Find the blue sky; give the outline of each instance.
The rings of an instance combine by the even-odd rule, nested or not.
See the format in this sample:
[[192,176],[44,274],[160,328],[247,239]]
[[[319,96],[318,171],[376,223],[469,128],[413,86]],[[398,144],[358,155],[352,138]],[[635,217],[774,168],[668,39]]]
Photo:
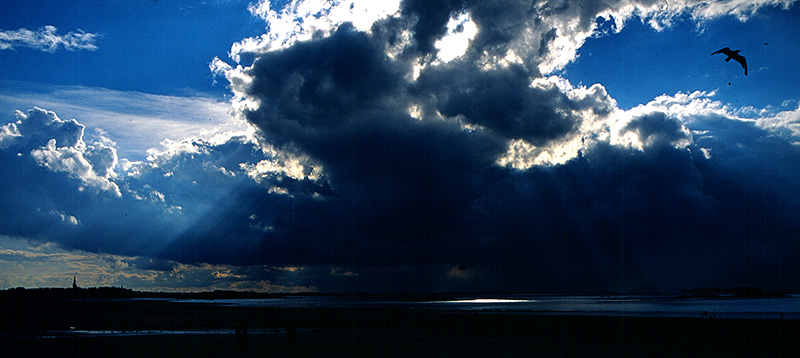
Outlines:
[[[642,21],[629,21],[621,33],[589,39],[581,49],[579,58],[566,67],[564,75],[572,81],[587,84],[602,83],[623,108],[629,108],[648,101],[659,95],[695,91],[716,91],[719,99],[738,107],[751,106],[759,108],[782,107],[783,101],[796,99],[800,79],[794,64],[800,62],[800,53],[790,49],[800,36],[800,27],[796,26],[800,10],[795,6],[788,10],[771,7],[763,9],[743,22],[731,16],[699,25],[687,15],[677,17],[671,27],[656,32]],[[708,56],[713,52],[724,47],[740,50],[747,59],[751,71],[746,78],[738,64],[721,64],[724,55]]]
[[208,63],[216,56],[225,57],[232,43],[246,37],[261,34],[265,24],[249,14],[246,1],[144,1],[120,1],[30,2],[14,1],[4,7],[3,30],[15,30],[22,28],[33,30],[49,25],[57,28],[61,34],[78,30],[99,35],[94,42],[97,47],[95,51],[59,51],[51,53],[22,48],[3,52],[2,79],[63,85],[77,85],[167,95],[186,95],[198,92],[221,96],[227,92],[224,85],[214,86],[213,76],[208,70]]
[[[800,252],[800,93],[799,10],[794,1],[515,1],[417,0],[373,1],[140,1],[12,2],[0,16],[0,184],[6,193],[0,201],[0,288],[69,285],[76,274],[84,285],[120,285],[144,290],[377,291],[559,291],[669,292],[696,286],[749,286],[799,291],[796,257]],[[738,63],[710,53],[723,47],[740,50],[750,66],[746,77]]]

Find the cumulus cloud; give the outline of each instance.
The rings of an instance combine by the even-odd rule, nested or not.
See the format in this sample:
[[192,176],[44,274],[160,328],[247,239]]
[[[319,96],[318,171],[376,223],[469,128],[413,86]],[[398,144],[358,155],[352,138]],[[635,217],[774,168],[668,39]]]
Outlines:
[[[88,186],[97,188],[102,191],[109,191],[116,195],[120,195],[119,189],[115,184],[107,179],[114,172],[109,170],[109,165],[115,164],[116,157],[116,153],[113,148],[104,147],[94,152],[94,147],[90,147],[91,152],[85,152],[82,148],[70,147],[56,147],[56,141],[52,138],[45,147],[32,150],[31,155],[40,165],[54,172],[64,172],[69,174],[74,177],[79,179]],[[86,158],[85,154],[89,154],[91,158],[96,158],[95,166]]]
[[[800,137],[800,106],[794,110],[782,111],[774,115],[768,115],[761,118],[758,118],[756,122],[759,127],[771,130],[779,134],[781,134],[790,138],[793,137],[795,138]],[[794,143],[799,143],[795,141]]]
[[260,0],[251,4],[248,8],[252,14],[265,20],[268,25],[268,32],[259,37],[248,38],[232,45],[230,55],[238,62],[242,53],[260,53],[289,47],[298,41],[308,40],[315,36],[325,36],[344,22],[350,22],[359,30],[368,31],[374,22],[379,19],[397,12],[399,7],[400,0],[378,1],[369,2],[350,0],[313,0],[309,1],[297,0],[289,1],[281,7],[275,8],[271,0]]
[[[214,69],[227,77],[238,100],[237,112],[257,128],[260,142],[318,165],[313,182],[326,188],[311,195],[292,196],[294,188],[286,187],[281,193],[292,199],[283,205],[251,203],[247,210],[275,213],[254,249],[260,261],[354,266],[389,277],[387,266],[440,270],[442,278],[455,267],[476,277],[515,277],[521,284],[548,289],[658,289],[726,282],[738,276],[748,283],[781,286],[788,282],[763,278],[790,264],[776,247],[795,247],[783,233],[798,230],[789,217],[799,209],[795,195],[775,198],[772,191],[754,181],[724,179],[752,177],[745,168],[732,165],[736,139],[744,159],[761,158],[762,166],[787,167],[764,157],[796,163],[798,154],[791,141],[769,128],[769,122],[791,131],[793,117],[788,112],[760,122],[741,117],[706,91],[660,97],[649,103],[624,112],[600,85],[576,86],[557,76],[546,76],[574,60],[578,49],[588,37],[597,35],[597,21],[613,21],[617,32],[634,16],[660,31],[676,16],[688,14],[699,24],[726,15],[745,20],[763,6],[788,6],[788,2],[737,3],[670,2],[668,8],[656,1],[580,2],[524,2],[416,1],[402,1],[399,12],[376,20],[370,28],[332,21],[317,35],[251,50],[252,64],[215,62]],[[469,22],[476,27],[458,56],[445,55],[441,41]],[[782,191],[796,192],[792,171],[769,170],[782,184]],[[743,249],[715,258],[727,241],[740,239]],[[724,137],[732,128],[749,133],[757,141]],[[199,249],[199,233],[181,245],[195,245],[204,261],[215,256]],[[756,228],[783,228],[767,239]],[[766,256],[755,257],[743,248],[758,250]],[[495,279],[497,287],[516,283]],[[659,283],[665,276],[683,279]],[[744,217],[749,223],[727,225]],[[225,224],[226,230],[237,231],[237,226]],[[238,209],[224,218],[230,223]],[[712,259],[719,267],[703,264]]]
[[[272,231],[273,223],[283,215],[293,196],[318,197],[331,191],[320,176],[316,162],[269,148],[256,142],[251,133],[233,131],[204,138],[198,137],[164,141],[161,147],[151,149],[144,160],[136,161],[117,157],[115,143],[101,130],[96,129],[87,135],[83,124],[74,119],[64,121],[51,111],[36,108],[17,114],[18,120],[1,127],[0,169],[13,175],[4,176],[0,182],[9,192],[1,198],[0,225],[3,234],[55,242],[67,249],[161,259],[179,259],[186,263],[257,263],[256,254],[244,255],[251,247],[258,246],[262,233]],[[217,245],[220,256],[191,254],[182,244],[206,250]],[[242,227],[234,231],[217,230],[225,225]],[[246,202],[259,197],[258,203],[240,205],[237,201]],[[273,207],[271,214],[259,208]]]
[[231,118],[229,102],[223,100],[199,96],[171,96],[150,94],[132,91],[120,91],[102,88],[77,86],[44,85],[9,81],[0,84],[0,113],[13,114],[15,110],[36,107],[45,108],[58,114],[63,117],[80,118],[81,123],[89,128],[102,129],[106,138],[113,138],[120,157],[135,160],[145,159],[147,149],[158,147],[165,138],[176,140],[199,135],[209,137],[231,131],[244,132],[248,130],[247,126],[240,121]]
[[71,31],[62,35],[57,33],[56,27],[48,25],[36,30],[30,30],[23,28],[16,30],[0,30],[0,50],[13,50],[19,47],[26,47],[46,52],[52,53],[62,48],[70,51],[81,50],[88,50],[93,51],[99,49],[94,43],[100,35],[92,33],[87,33],[81,30]]
[[55,172],[64,172],[79,180],[88,187],[119,196],[120,192],[116,184],[109,180],[114,176],[113,168],[116,164],[117,156],[115,148],[99,142],[88,146],[83,139],[85,126],[73,119],[69,120],[62,120],[53,112],[38,108],[34,108],[25,113],[17,111],[16,115],[19,120],[2,127],[3,135],[0,139],[0,143],[7,150],[17,150],[20,155],[25,151],[29,151],[30,155],[39,165]]
[[624,132],[632,132],[636,134],[638,141],[645,145],[655,145],[663,143],[679,147],[685,147],[691,143],[691,135],[688,129],[680,123],[677,119],[668,117],[664,112],[653,112],[636,118],[625,126]]
[[[350,21],[358,31],[379,34],[392,27],[391,35],[387,39],[390,46],[410,46],[410,50],[425,54],[440,52],[441,40],[452,38],[454,34],[468,33],[469,53],[486,66],[516,63],[546,74],[558,70],[575,59],[578,50],[588,37],[600,35],[597,24],[607,21],[613,22],[612,31],[621,31],[627,21],[637,18],[658,30],[668,27],[676,17],[687,14],[701,27],[705,22],[724,16],[733,16],[743,22],[766,6],[789,8],[794,0],[724,1],[711,2],[688,0],[666,2],[650,0],[584,1],[577,2],[560,0],[534,2],[517,0],[490,2],[458,0],[365,2],[353,1],[294,0],[276,9],[269,0],[263,0],[250,5],[250,12],[268,22],[267,33],[259,37],[245,39],[233,45],[230,54],[237,63],[244,54],[258,54],[288,48],[297,42],[330,35],[343,23]],[[450,51],[441,51],[450,60]],[[463,40],[459,40],[458,46],[463,46]]]
[[[181,216],[182,212],[195,213],[191,210],[181,210],[181,206],[193,207],[181,193],[192,199],[191,190],[181,190],[179,184],[196,187],[200,178],[194,175],[193,183],[180,182],[172,187],[160,187],[157,180],[139,181],[128,172],[133,171],[141,178],[163,177],[164,171],[153,174],[158,169],[169,168],[167,154],[157,154],[152,161],[138,162],[118,159],[114,143],[101,131],[94,131],[85,137],[85,126],[75,119],[62,120],[53,112],[37,108],[25,112],[17,112],[18,120],[1,127],[0,169],[9,175],[3,177],[0,184],[9,191],[2,199],[2,213],[0,223],[3,234],[16,235],[57,242],[65,247],[112,253],[157,255],[159,247],[164,247],[177,230],[184,229],[189,218]],[[219,173],[219,167],[198,164],[197,170]],[[171,159],[180,160],[182,155],[174,155]],[[240,162],[229,164],[235,169]],[[207,198],[197,197],[198,202]]]

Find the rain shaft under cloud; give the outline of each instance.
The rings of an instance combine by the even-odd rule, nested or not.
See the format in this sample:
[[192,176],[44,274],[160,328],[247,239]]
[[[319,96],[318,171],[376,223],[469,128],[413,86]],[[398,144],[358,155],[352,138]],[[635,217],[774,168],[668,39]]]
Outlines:
[[[800,282],[790,274],[800,268],[795,259],[800,253],[800,151],[793,119],[799,110],[766,114],[757,121],[743,118],[705,92],[660,97],[628,111],[621,110],[601,85],[575,86],[553,72],[575,59],[577,49],[594,32],[598,16],[616,21],[618,30],[634,15],[656,27],[669,25],[670,17],[689,12],[697,22],[729,15],[745,17],[771,1],[753,5],[682,3],[660,12],[658,2],[506,2],[434,1],[402,1],[397,13],[363,28],[334,18],[298,42],[279,36],[250,39],[234,47],[233,58],[248,57],[248,64],[213,62],[211,67],[230,81],[235,115],[253,125],[256,133],[169,143],[142,162],[120,161],[112,170],[97,152],[112,145],[38,141],[19,130],[32,114],[0,131],[5,172],[38,173],[53,189],[7,177],[2,184],[13,187],[23,205],[3,204],[4,233],[58,242],[65,247],[194,263],[308,268],[307,284],[329,291],[531,290],[544,291],[672,291],[687,287],[748,285],[774,289],[800,289]],[[478,30],[464,54],[447,62],[437,58],[435,42],[448,34],[447,22],[466,13]],[[39,213],[27,220],[50,220],[58,231],[13,224],[30,212]],[[47,161],[45,152],[67,153],[90,164],[82,170],[64,164],[64,154]],[[262,13],[269,20],[292,15],[301,3],[293,1],[282,10]],[[51,121],[52,126],[81,126],[75,121]],[[110,186],[93,185],[92,178],[103,178]],[[42,202],[22,200],[25,194]]]

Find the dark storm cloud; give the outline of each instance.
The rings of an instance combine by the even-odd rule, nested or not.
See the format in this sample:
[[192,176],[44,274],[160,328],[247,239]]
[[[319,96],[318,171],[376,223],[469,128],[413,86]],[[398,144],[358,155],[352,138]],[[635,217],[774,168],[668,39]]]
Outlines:
[[[599,86],[578,99],[552,83],[532,85],[539,72],[515,65],[486,69],[465,61],[426,67],[415,82],[410,80],[411,63],[384,55],[386,33],[366,34],[344,24],[328,38],[315,39],[259,56],[245,73],[253,82],[244,88],[246,96],[259,100],[258,108],[244,112],[266,141],[320,162],[329,191],[319,196],[300,195],[278,201],[247,192],[221,221],[224,233],[242,230],[240,210],[264,214],[272,223],[259,242],[221,244],[205,234],[220,227],[210,224],[174,247],[194,246],[192,260],[238,260],[287,264],[348,267],[364,275],[343,279],[354,286],[378,288],[380,278],[394,277],[399,288],[404,278],[416,282],[418,291],[446,287],[466,289],[617,290],[672,290],[701,285],[753,285],[775,288],[798,287],[798,283],[777,274],[797,267],[781,249],[800,254],[792,236],[800,230],[791,218],[798,208],[797,186],[788,178],[779,180],[791,194],[781,197],[766,196],[761,186],[725,178],[751,178],[750,167],[717,166],[727,160],[727,152],[738,146],[710,135],[695,142],[686,124],[664,112],[649,111],[632,118],[619,134],[635,133],[643,148],[619,146],[602,141],[587,144],[579,156],[560,165],[514,169],[495,165],[511,138],[544,147],[574,135],[585,122],[614,115],[615,103]],[[792,145],[775,145],[750,154],[764,166],[787,167],[768,158],[798,159]],[[444,21],[434,17],[427,26],[431,34],[440,34]],[[749,124],[753,136],[766,140],[771,134]],[[422,108],[421,120],[408,114],[414,104]],[[732,125],[741,121],[721,116],[712,119]],[[446,275],[455,266],[462,275]],[[713,120],[704,117],[693,126]]]
[[417,0],[407,0],[402,2],[402,10],[403,14],[416,20],[413,30],[414,37],[418,50],[425,54],[435,52],[434,43],[446,33],[446,26],[452,15],[464,7],[464,0],[437,0],[433,1]]
[[[534,1],[516,0],[499,2],[448,0],[429,1],[419,0],[407,0],[402,3],[402,13],[416,23],[413,28],[415,48],[424,54],[435,53],[434,43],[446,33],[448,21],[460,13],[468,12],[480,30],[471,45],[473,54],[480,54],[485,51],[494,55],[504,56],[506,51],[513,48],[510,43],[528,30],[530,25],[543,26],[543,17],[566,12],[570,7],[569,2],[562,2]],[[546,45],[556,37],[556,28],[546,28],[536,40],[541,42],[536,50],[541,58],[547,51]],[[599,11],[585,15],[596,17]],[[528,48],[536,45],[528,43]]]
[[502,137],[512,139],[524,139],[535,145],[545,144],[548,140],[561,138],[581,120],[573,111],[578,110],[579,104],[573,101],[555,85],[546,88],[530,86],[533,76],[520,66],[516,66],[486,71],[470,65],[463,65],[425,71],[416,82],[419,92],[431,92],[438,109],[443,115],[452,117],[461,116],[468,123],[480,125],[492,130]]
[[[471,235],[462,241],[473,246],[472,256],[458,258],[463,268],[474,264],[489,270],[497,270],[494,283],[498,289],[520,285],[552,290],[676,291],[686,287],[708,285],[752,285],[781,289],[794,288],[798,283],[781,273],[797,271],[799,265],[790,258],[800,250],[795,236],[800,228],[792,218],[800,214],[796,184],[787,184],[798,177],[797,171],[750,172],[747,168],[755,156],[738,167],[717,168],[718,160],[705,158],[698,148],[677,149],[663,143],[654,145],[643,151],[599,144],[586,151],[584,155],[560,166],[532,168],[521,173],[497,169],[488,174],[484,193],[473,202],[474,212],[468,221]],[[790,167],[797,164],[797,152],[786,148],[773,148],[761,166]],[[751,128],[752,133],[764,138],[766,133]],[[769,180],[780,184],[778,188],[767,188]],[[789,160],[789,164],[777,164],[777,160]]]
[[[781,273],[799,268],[791,258],[800,251],[794,236],[799,229],[793,219],[800,213],[797,197],[797,172],[787,171],[749,172],[750,165],[771,166],[762,157],[790,160],[787,166],[797,165],[797,154],[777,141],[737,166],[716,158],[707,159],[696,145],[687,150],[656,142],[643,151],[600,143],[586,151],[584,155],[560,166],[531,168],[526,172],[493,166],[470,174],[471,184],[459,193],[458,201],[441,201],[441,194],[387,191],[363,178],[349,186],[334,181],[334,194],[322,200],[306,196],[273,196],[257,189],[241,193],[201,219],[166,251],[164,256],[185,261],[225,262],[239,264],[283,264],[350,267],[359,277],[330,277],[323,273],[305,278],[316,286],[331,289],[389,289],[427,290],[448,287],[464,289],[617,290],[623,291],[670,290],[709,284],[729,285],[746,284],[778,289],[794,287],[795,282]],[[474,273],[470,281],[442,278],[447,269],[457,265]],[[271,225],[259,234],[248,222],[250,213],[258,213],[258,219]],[[725,142],[710,146],[713,153],[733,149]],[[762,140],[770,134],[751,126],[749,132]],[[424,184],[443,189],[447,184],[434,181]]]
[[363,111],[386,105],[392,93],[400,90],[402,71],[393,64],[385,61],[382,47],[365,34],[354,30],[348,23],[338,29],[331,37],[298,44],[288,49],[262,55],[248,72],[256,80],[248,89],[248,94],[260,100],[262,104],[258,110],[256,123],[271,135],[270,139],[282,144],[286,141],[302,141],[306,137],[340,126],[351,117],[353,111]]
[[633,132],[637,134],[641,142],[646,145],[661,144],[667,144],[674,145],[681,141],[687,141],[691,139],[689,132],[676,118],[672,118],[663,112],[652,112],[633,119],[623,130],[625,132]]
[[[413,258],[418,251],[405,246],[407,239],[422,243],[445,233],[456,232],[461,225],[461,218],[452,215],[454,210],[464,213],[469,203],[473,175],[491,164],[504,149],[503,141],[488,134],[465,131],[457,121],[421,121],[407,114],[411,104],[402,70],[409,70],[410,66],[387,59],[380,44],[374,43],[372,38],[345,25],[328,38],[308,42],[289,49],[258,58],[248,73],[255,79],[246,91],[262,103],[257,110],[245,112],[247,118],[259,128],[266,140],[290,150],[296,149],[320,162],[330,183],[330,192],[320,191],[321,197],[300,196],[292,199],[280,199],[284,205],[262,200],[249,204],[248,213],[277,212],[281,215],[273,224],[272,231],[265,233],[257,258],[291,263],[316,262],[328,264],[341,261],[375,264],[387,261],[398,262]],[[212,259],[215,251],[198,251],[204,260]],[[235,231],[239,221],[227,220]],[[331,53],[330,58],[320,57],[319,53]],[[236,258],[238,250],[232,250],[229,255]],[[195,239],[187,239],[185,244],[190,245]],[[195,235],[202,238],[204,230]]]
[[[661,275],[669,277],[679,268],[697,268],[701,261],[688,265],[682,261],[690,258],[692,249],[703,245],[688,238],[702,219],[704,194],[698,186],[699,174],[693,168],[693,159],[690,153],[667,146],[652,148],[646,152],[599,144],[586,151],[584,155],[561,166],[537,168],[517,173],[498,171],[487,183],[486,195],[476,200],[477,213],[471,223],[477,224],[473,231],[481,234],[484,259],[506,273],[519,272],[514,280],[553,290],[627,290],[656,289],[673,284],[669,279],[659,283]],[[647,268],[655,264],[661,272],[652,276],[647,275]]]

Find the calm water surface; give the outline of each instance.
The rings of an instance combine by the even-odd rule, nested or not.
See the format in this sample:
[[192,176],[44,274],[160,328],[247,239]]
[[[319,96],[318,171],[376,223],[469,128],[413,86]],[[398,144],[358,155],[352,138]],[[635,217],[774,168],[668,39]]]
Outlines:
[[672,296],[605,296],[583,295],[503,295],[501,296],[465,296],[448,299],[420,301],[387,297],[301,296],[267,299],[168,300],[178,302],[261,307],[307,308],[313,307],[330,308],[378,308],[411,309],[453,310],[541,314],[588,315],[661,317],[705,317],[726,318],[765,318],[800,319],[800,294],[777,298],[676,298]]

